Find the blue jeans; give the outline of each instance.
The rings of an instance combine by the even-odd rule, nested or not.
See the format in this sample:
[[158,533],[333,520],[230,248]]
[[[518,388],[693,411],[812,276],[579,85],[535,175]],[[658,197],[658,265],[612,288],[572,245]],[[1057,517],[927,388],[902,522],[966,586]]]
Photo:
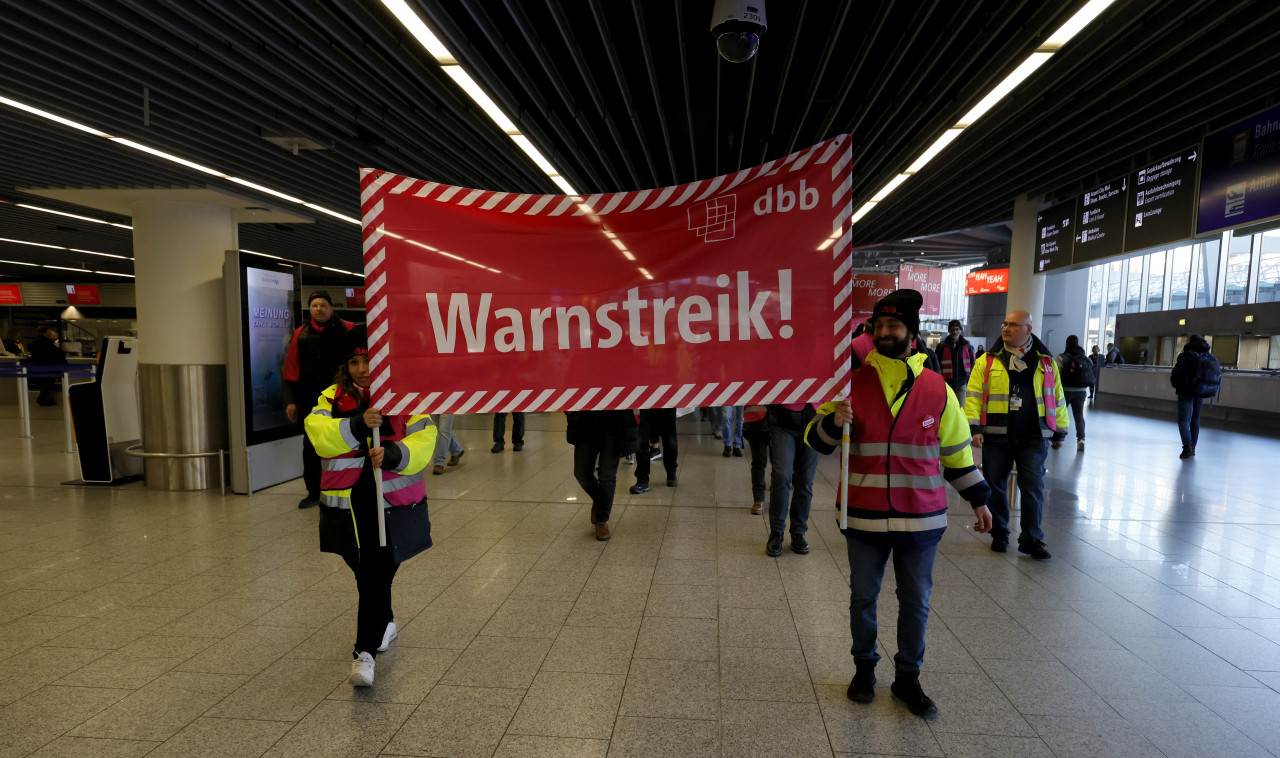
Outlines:
[[1017,467],[1017,484],[1021,497],[1021,532],[1019,543],[1044,540],[1041,525],[1044,496],[1044,463],[1047,455],[1048,441],[1042,438],[1038,443],[1015,443],[1006,438],[995,437],[986,439],[982,448],[983,472],[990,489],[988,503],[993,519],[991,534],[993,540],[1008,540],[1010,511],[1007,493],[1008,478],[1016,461]]
[[889,545],[868,542],[846,535],[847,550],[851,572],[850,624],[852,639],[851,653],[857,663],[877,663],[881,658],[876,651],[877,631],[877,602],[887,561],[892,552],[898,601],[897,639],[898,651],[894,657],[896,673],[901,674],[918,674],[923,661],[936,545],[913,551],[893,550]]
[[788,510],[790,511],[791,531],[792,535],[802,535],[806,533],[812,498],[813,480],[819,458],[818,453],[803,442],[802,432],[785,429],[775,425],[770,429],[770,451],[772,470],[769,509],[770,529],[772,533],[782,534],[787,523]]
[[1178,395],[1177,399],[1178,407],[1178,423],[1182,444],[1194,448],[1197,444],[1200,425],[1200,414],[1204,398],[1186,395]]
[[725,446],[740,448],[743,446],[743,415],[744,409],[741,405],[734,407],[723,407],[719,409],[719,427],[722,440]]
[[452,432],[454,418],[454,414],[443,414],[436,417],[437,436],[435,450],[434,465],[445,465],[447,456],[459,454],[464,450]]

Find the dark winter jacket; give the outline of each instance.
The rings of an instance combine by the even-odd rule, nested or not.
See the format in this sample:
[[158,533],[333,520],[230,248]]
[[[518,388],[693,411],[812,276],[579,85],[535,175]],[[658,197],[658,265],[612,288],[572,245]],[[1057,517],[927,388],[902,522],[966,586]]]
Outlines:
[[1210,360],[1216,362],[1210,351],[1210,347],[1205,339],[1193,337],[1187,344],[1176,360],[1170,379],[1172,385],[1179,396],[1205,397],[1207,387],[1198,379],[1200,362]]
[[588,443],[602,444],[608,437],[612,436],[617,447],[617,455],[622,456],[638,452],[640,444],[639,426],[632,410],[619,410],[617,411],[587,411],[567,412],[566,441],[572,445]]
[[33,364],[44,364],[67,363],[66,355],[60,347],[54,341],[41,333],[32,343],[29,362]]
[[283,396],[286,405],[293,404],[299,407],[299,417],[303,418],[315,405],[320,394],[334,382],[335,374],[344,363],[349,348],[347,333],[355,325],[334,315],[322,327],[309,318],[306,324],[296,329],[289,347],[283,372]]

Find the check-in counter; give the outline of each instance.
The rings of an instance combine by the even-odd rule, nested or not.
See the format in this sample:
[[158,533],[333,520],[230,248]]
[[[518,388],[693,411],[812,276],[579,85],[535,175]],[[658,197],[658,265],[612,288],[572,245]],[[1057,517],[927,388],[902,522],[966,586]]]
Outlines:
[[[0,405],[18,405],[18,379],[6,376],[0,376]],[[92,366],[96,364],[96,358],[68,356],[68,364],[72,366]],[[22,361],[18,357],[0,356],[0,365],[16,365]]]
[[[1244,428],[1266,428],[1280,431],[1280,371],[1245,371],[1223,370],[1220,392],[1211,402],[1207,398],[1200,417],[1241,424]],[[1104,405],[1118,408],[1129,407],[1166,412],[1176,420],[1176,394],[1170,382],[1171,366],[1124,366],[1107,366],[1101,373],[1098,394]]]

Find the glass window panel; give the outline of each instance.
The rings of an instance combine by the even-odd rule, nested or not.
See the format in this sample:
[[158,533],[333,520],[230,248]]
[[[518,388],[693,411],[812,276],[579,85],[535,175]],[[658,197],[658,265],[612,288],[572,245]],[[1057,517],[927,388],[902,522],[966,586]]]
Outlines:
[[1270,344],[1269,357],[1267,365],[1269,369],[1280,369],[1280,335],[1270,337]]
[[1128,260],[1129,268],[1125,308],[1125,313],[1137,313],[1141,311],[1142,292],[1141,294],[1143,257],[1138,257]]
[[1280,230],[1273,230],[1264,233],[1262,238],[1259,271],[1257,302],[1273,302],[1280,301]]
[[1190,281],[1192,250],[1192,246],[1182,246],[1174,249],[1172,259],[1172,269],[1170,273],[1170,296],[1168,310],[1175,310],[1188,308],[1188,293]]
[[1167,251],[1160,251],[1148,255],[1148,267],[1151,273],[1148,280],[1147,303],[1146,311],[1163,311],[1163,294],[1165,271],[1165,266]]
[[1226,305],[1246,303],[1247,298],[1249,271],[1251,261],[1252,235],[1246,235],[1238,237],[1233,232],[1228,252],[1223,303]]
[[1107,279],[1107,299],[1105,327],[1107,343],[1114,341],[1116,316],[1119,312],[1121,300],[1121,290],[1123,271],[1123,261],[1116,261],[1108,264]]
[[1202,243],[1197,274],[1197,289],[1195,299],[1192,307],[1211,307],[1215,305],[1218,272],[1219,266],[1220,240],[1213,240]]

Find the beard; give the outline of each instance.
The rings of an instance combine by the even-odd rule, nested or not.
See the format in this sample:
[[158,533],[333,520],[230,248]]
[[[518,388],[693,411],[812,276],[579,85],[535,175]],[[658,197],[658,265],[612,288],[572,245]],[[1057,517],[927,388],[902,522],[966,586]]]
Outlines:
[[884,337],[875,339],[875,344],[877,352],[887,357],[897,359],[904,355],[907,351],[909,347],[911,338],[909,337],[900,340],[892,337]]

